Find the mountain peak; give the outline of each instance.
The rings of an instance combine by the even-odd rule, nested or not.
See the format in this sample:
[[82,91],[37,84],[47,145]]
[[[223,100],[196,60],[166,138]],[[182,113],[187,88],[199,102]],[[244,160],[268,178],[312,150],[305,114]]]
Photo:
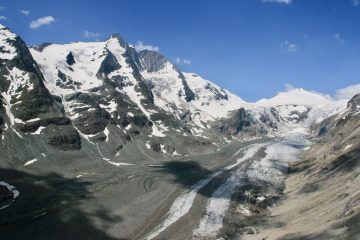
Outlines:
[[14,57],[16,53],[16,49],[13,45],[12,42],[16,41],[16,39],[17,35],[15,34],[9,29],[3,25],[0,24],[0,59],[5,59],[10,60]]
[[38,45],[35,45],[31,46],[31,48],[36,50],[37,51],[41,52],[47,47],[53,44],[54,43],[45,42]]
[[160,70],[164,68],[165,64],[170,61],[166,58],[166,57],[159,53],[155,51],[145,49],[145,50],[140,51],[138,55],[139,55],[139,59],[141,60],[144,70],[148,71],[149,72],[155,72]]
[[113,39],[117,39],[121,46],[124,47],[127,45],[127,44],[123,37],[118,33],[112,33],[111,36],[106,40],[109,41]]
[[1,24],[0,25],[0,36],[2,39],[5,38],[15,38],[17,35],[13,33],[10,29],[5,26]]
[[304,105],[308,106],[323,105],[329,104],[332,100],[330,96],[320,93],[313,91],[309,91],[305,89],[301,88],[296,88],[283,92],[281,92],[269,99],[262,99],[256,102],[257,105],[264,106],[268,106],[289,105],[291,104],[296,105]]

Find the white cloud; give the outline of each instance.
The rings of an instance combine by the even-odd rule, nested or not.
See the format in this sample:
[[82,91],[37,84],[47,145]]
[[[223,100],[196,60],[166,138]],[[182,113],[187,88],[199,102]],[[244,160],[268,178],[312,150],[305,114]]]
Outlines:
[[292,2],[292,0],[262,0],[263,3],[276,3],[287,4],[291,4]]
[[333,37],[338,40],[342,39],[341,38],[340,34],[334,34]]
[[36,29],[40,27],[40,26],[47,25],[48,25],[55,21],[55,19],[51,16],[47,16],[40,18],[31,22],[30,24],[30,28],[32,29]]
[[340,99],[350,99],[355,95],[359,93],[360,93],[360,84],[356,84],[340,89],[336,90],[335,98],[339,100]]
[[93,38],[98,37],[101,35],[97,32],[92,32],[85,30],[83,34],[84,37],[89,38]]
[[334,34],[333,36],[336,40],[340,42],[344,42],[344,40],[341,36],[341,35],[337,33],[338,34]]
[[287,52],[297,52],[298,50],[298,46],[296,44],[288,42],[289,41],[285,41],[281,44],[280,45],[281,47],[285,49],[286,49]]
[[354,6],[360,6],[360,0],[351,0],[351,2],[352,2]]
[[28,10],[20,10],[20,12],[24,15],[29,15],[30,13],[30,11]]
[[176,59],[176,63],[179,64],[187,64],[188,65],[192,63],[191,60],[185,59],[184,57],[184,59],[177,57]]
[[286,92],[294,90],[295,88],[292,84],[288,83],[286,83],[285,86],[285,90]]
[[158,52],[159,51],[159,47],[145,44],[141,41],[138,41],[137,43],[132,46],[138,51],[138,52],[144,50],[149,50]]
[[7,17],[3,16],[0,16],[0,20],[7,20]]

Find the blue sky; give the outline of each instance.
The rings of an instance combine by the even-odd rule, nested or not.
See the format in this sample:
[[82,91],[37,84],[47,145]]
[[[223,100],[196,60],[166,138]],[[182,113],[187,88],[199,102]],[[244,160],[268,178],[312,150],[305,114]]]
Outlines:
[[174,62],[178,60],[180,68],[186,71],[195,72],[208,79],[250,101],[272,96],[278,92],[284,90],[287,84],[334,95],[337,89],[360,83],[360,0],[181,0],[106,0],[96,1],[64,0],[60,1],[38,0],[0,0],[0,23],[9,27],[26,41],[29,45],[44,42],[64,43],[72,41],[92,41],[105,39],[113,32],[118,32],[129,42],[153,46]]

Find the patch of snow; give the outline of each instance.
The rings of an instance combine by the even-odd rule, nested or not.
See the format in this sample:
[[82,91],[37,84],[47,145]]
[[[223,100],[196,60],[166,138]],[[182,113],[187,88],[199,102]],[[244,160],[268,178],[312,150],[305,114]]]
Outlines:
[[27,120],[26,122],[34,122],[42,120],[39,118],[34,118],[34,119]]
[[343,152],[344,151],[345,151],[349,149],[354,145],[352,144],[348,145],[344,148]]
[[109,131],[107,127],[106,127],[103,132],[105,134],[106,138],[106,142],[110,141],[109,140]]
[[119,162],[114,162],[107,158],[104,158],[102,159],[109,163],[115,166],[130,166],[134,165],[134,164]]
[[88,173],[81,173],[77,175],[76,178],[80,178],[87,174]]
[[162,167],[165,165],[159,164],[150,164],[146,166],[153,167]]
[[8,95],[6,100],[9,104],[15,97],[16,102],[20,101],[16,99],[21,98],[21,95],[22,91],[17,91],[21,88],[27,89],[27,91],[31,91],[33,88],[33,83],[30,82],[30,74],[27,72],[23,71],[16,67],[11,68],[10,70],[7,66],[6,68],[9,73],[9,75],[5,75],[5,76],[8,80],[10,83],[10,85],[6,94]]
[[46,128],[47,127],[41,126],[39,127],[38,128],[35,132],[31,133],[33,135],[40,135],[42,130]]
[[152,127],[153,129],[152,135],[154,136],[161,137],[165,137],[166,135],[164,134],[164,130],[163,130],[160,128],[155,124],[154,123]]
[[[8,191],[12,192],[13,196],[13,203],[14,203],[16,198],[19,196],[20,192],[17,190],[15,186],[13,186],[8,183],[4,181],[0,181],[0,186],[6,187],[8,190]],[[3,206],[0,209],[1,210],[5,208],[10,206],[11,204]]]
[[[16,123],[25,123],[20,119],[15,118],[13,114],[12,113],[12,106],[11,102],[14,102],[13,105],[17,103],[19,101],[15,101],[20,97],[21,90],[19,93],[18,89],[21,88],[28,88],[32,86],[32,84],[30,84],[29,79],[30,79],[29,74],[15,67],[14,66],[11,70],[7,68],[9,75],[5,75],[5,76],[8,80],[10,83],[8,90],[5,92],[1,93],[2,96],[4,101],[4,105],[6,113],[10,120],[10,127]],[[15,129],[14,128],[14,132],[22,138],[20,134],[17,133]]]
[[181,156],[181,154],[180,154],[175,150],[172,154],[172,156]]
[[161,148],[161,150],[165,155],[167,152],[165,148],[165,145],[161,144],[160,146]]
[[256,198],[258,199],[257,200],[260,202],[264,201],[266,198],[267,197],[261,196]]
[[36,162],[37,161],[39,160],[35,158],[35,159],[30,160],[25,163],[24,166],[27,166],[32,164]]

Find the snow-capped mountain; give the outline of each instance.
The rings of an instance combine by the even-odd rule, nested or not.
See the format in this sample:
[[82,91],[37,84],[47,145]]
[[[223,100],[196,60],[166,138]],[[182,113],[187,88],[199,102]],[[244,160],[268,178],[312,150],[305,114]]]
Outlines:
[[[46,80],[46,85],[51,92],[59,96],[63,99],[66,112],[80,132],[87,136],[92,136],[102,131],[107,132],[106,127],[110,120],[114,121],[122,128],[129,128],[132,123],[141,127],[147,126],[151,129],[150,114],[156,112],[155,107],[152,103],[153,99],[152,95],[135,65],[134,60],[131,56],[129,46],[123,40],[120,35],[113,34],[106,42],[82,43],[75,43],[62,45],[52,44],[40,49],[35,47],[31,49],[32,54],[38,63],[43,74]],[[154,127],[154,134],[161,135],[160,131]]]
[[[195,74],[181,72],[176,65],[157,52],[146,50],[138,52],[123,40],[119,34],[114,34],[104,42],[82,43],[74,43],[62,45],[54,44],[47,44],[32,48],[31,52],[39,65],[42,72],[45,77],[47,86],[53,94],[60,96],[64,99],[65,108],[69,116],[76,124],[81,116],[78,109],[81,104],[86,113],[86,119],[90,119],[88,115],[88,110],[97,109],[94,106],[90,107],[88,102],[82,103],[66,96],[76,92],[87,95],[93,95],[93,90],[101,88],[106,80],[113,85],[112,91],[121,96],[121,99],[130,98],[127,104],[132,104],[132,108],[116,111],[119,105],[125,105],[120,99],[115,100],[110,96],[103,101],[111,104],[103,107],[98,106],[114,116],[120,112],[132,115],[135,111],[141,111],[147,119],[153,120],[153,136],[163,137],[168,128],[161,119],[157,119],[156,115],[160,112],[167,113],[172,120],[187,123],[190,127],[190,133],[199,136],[208,128],[208,123],[218,118],[227,117],[229,112],[237,109],[245,103],[242,99]],[[84,134],[95,134],[97,131],[82,131],[81,123],[76,127]],[[149,123],[142,123],[150,127]],[[104,127],[98,130],[105,131]]]
[[333,102],[330,96],[324,95],[320,93],[315,92],[306,90],[301,88],[295,88],[297,89],[292,89],[285,92],[281,92],[279,93],[275,96],[269,99],[262,99],[255,103],[260,106],[267,106],[271,107],[283,105],[301,105],[310,107],[324,105],[328,104]]
[[80,136],[73,127],[70,120],[63,110],[63,106],[59,98],[50,94],[44,83],[44,78],[32,56],[24,42],[17,36],[4,26],[0,25],[0,39],[2,45],[0,49],[0,87],[1,97],[0,126],[3,132],[1,140],[10,142],[14,140],[13,136],[17,135],[18,138],[23,139],[25,133],[40,134],[43,129],[46,134],[45,142],[54,147],[65,150],[74,149],[79,149]]
[[278,115],[279,119],[283,122],[292,124],[301,123],[308,127],[314,123],[318,123],[327,117],[337,113],[346,108],[347,100],[334,101],[330,96],[319,93],[318,92],[310,91],[300,88],[295,88],[297,89],[292,89],[285,92],[278,93],[277,95],[269,99],[262,99],[255,103],[255,111],[260,107],[271,108]]
[[168,112],[173,112],[179,118],[183,119],[184,117],[188,118],[186,122],[193,123],[194,127],[199,129],[206,128],[208,123],[218,118],[227,117],[230,111],[233,111],[246,104],[242,99],[237,96],[202,78],[198,74],[181,72],[176,65],[172,63],[162,55],[154,51],[144,50],[139,53],[142,72],[141,73],[147,83],[151,88],[154,95],[154,103],[161,108]]
[[206,147],[225,142],[234,137],[243,139],[265,136],[274,136],[281,135],[285,129],[295,124],[300,124],[308,126],[345,108],[345,102],[336,102],[321,94],[301,89],[295,89],[281,93],[270,99],[263,99],[255,103],[247,103],[239,97],[194,73],[184,73],[166,57],[155,51],[145,50],[138,52],[118,34],[114,34],[102,42],[78,42],[66,44],[56,44],[46,43],[28,48],[21,39],[5,27],[0,26],[0,74],[0,87],[2,99],[0,120],[3,144],[8,144],[5,139],[13,139],[11,131],[24,141],[31,136],[33,142],[42,141],[55,148],[67,150],[81,149],[86,146],[96,152],[103,160],[113,162],[121,156],[134,155],[134,145],[140,150],[139,155],[149,151],[167,155],[186,154],[190,151],[199,151],[200,146]]

